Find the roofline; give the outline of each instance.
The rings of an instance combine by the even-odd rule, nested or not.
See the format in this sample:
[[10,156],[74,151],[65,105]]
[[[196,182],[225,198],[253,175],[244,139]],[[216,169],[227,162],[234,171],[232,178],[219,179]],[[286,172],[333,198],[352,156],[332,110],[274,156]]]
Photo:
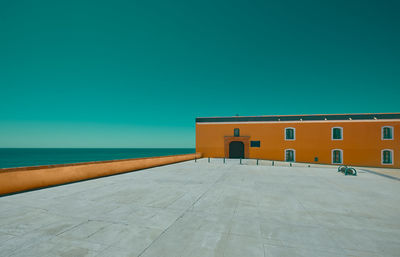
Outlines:
[[265,122],[288,121],[327,121],[350,120],[389,120],[400,119],[400,113],[357,113],[355,114],[326,114],[292,115],[275,115],[253,116],[238,116],[216,117],[200,117],[196,118],[196,123],[201,123],[208,122],[206,123],[221,122]]
[[295,114],[291,115],[286,114],[282,115],[275,114],[271,115],[260,115],[240,116],[215,116],[199,117],[195,117],[198,118],[229,118],[234,117],[232,118],[239,117],[266,117],[289,116],[326,116],[345,115],[375,115],[394,114],[399,114],[400,116],[400,112],[391,112],[387,113],[349,113],[323,114]]

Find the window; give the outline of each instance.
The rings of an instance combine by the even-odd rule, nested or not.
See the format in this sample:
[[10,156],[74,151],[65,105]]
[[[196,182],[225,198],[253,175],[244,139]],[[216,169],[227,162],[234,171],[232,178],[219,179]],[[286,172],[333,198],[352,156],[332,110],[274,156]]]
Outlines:
[[383,150],[382,151],[382,164],[393,164],[393,150],[387,149]]
[[260,141],[251,141],[250,144],[251,147],[260,147]]
[[335,149],[333,150],[332,151],[332,163],[335,164],[341,164],[343,161],[342,152],[343,151],[339,149]]
[[339,127],[333,127],[332,130],[332,140],[342,140],[343,138],[343,128]]
[[285,128],[285,140],[295,140],[295,128]]
[[240,136],[240,132],[239,128],[235,128],[234,131],[234,135],[235,137],[239,137]]
[[286,149],[285,152],[285,161],[292,162],[296,161],[295,160],[295,150],[291,149]]
[[336,149],[332,150],[332,163],[338,163],[338,164],[343,162],[343,151],[339,149]]
[[393,138],[393,127],[388,126],[384,126],[383,128],[382,126],[382,140],[392,140]]

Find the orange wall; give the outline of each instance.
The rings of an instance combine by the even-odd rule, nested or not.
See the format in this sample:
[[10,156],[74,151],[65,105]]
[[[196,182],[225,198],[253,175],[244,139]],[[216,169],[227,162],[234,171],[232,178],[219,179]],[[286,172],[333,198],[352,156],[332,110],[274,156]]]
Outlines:
[[116,174],[168,164],[189,160],[196,158],[202,158],[200,153],[191,154],[167,156],[121,160],[113,161],[94,162],[75,164],[28,167],[5,169],[0,169],[0,195],[18,192],[33,189],[62,184],[83,180]]
[[[196,123],[196,151],[201,152],[204,157],[224,157],[224,136],[233,136],[234,128],[240,128],[240,136],[249,136],[251,141],[256,140],[261,140],[261,148],[249,148],[249,158],[254,158],[274,160],[284,160],[285,149],[295,149],[295,158],[297,162],[303,162],[314,163],[314,157],[318,157],[318,163],[331,164],[331,149],[339,149],[343,150],[343,163],[349,165],[379,167],[393,167],[400,168],[400,121],[374,121],[342,121],[338,122],[328,121],[309,122],[311,121],[281,122],[249,123],[239,122],[234,124],[226,123]],[[381,149],[393,149],[393,165],[381,165]],[[381,140],[381,130],[382,126],[390,126],[394,127],[393,140]],[[337,126],[343,128],[343,140],[331,140],[331,128]],[[296,139],[293,141],[285,141],[285,137],[284,132],[286,127],[292,127],[296,129]]]

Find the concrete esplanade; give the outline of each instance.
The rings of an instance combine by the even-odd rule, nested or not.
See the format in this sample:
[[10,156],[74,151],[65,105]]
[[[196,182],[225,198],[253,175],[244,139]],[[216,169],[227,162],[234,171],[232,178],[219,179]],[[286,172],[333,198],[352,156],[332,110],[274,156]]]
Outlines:
[[265,160],[255,164],[254,160],[246,160],[230,159],[198,159],[127,173],[0,197],[0,256],[20,257],[25,256],[50,256],[75,257],[86,256],[109,257],[199,257],[305,256],[309,257],[350,256],[398,256],[400,252],[400,181],[358,169],[358,176],[345,176],[334,167],[315,165],[272,166]]

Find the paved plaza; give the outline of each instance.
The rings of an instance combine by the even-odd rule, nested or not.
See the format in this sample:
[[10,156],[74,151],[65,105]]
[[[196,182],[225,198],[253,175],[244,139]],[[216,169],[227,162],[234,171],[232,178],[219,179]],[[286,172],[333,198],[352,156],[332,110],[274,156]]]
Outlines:
[[346,176],[337,172],[335,167],[308,167],[304,165],[284,166],[273,166],[265,162],[257,166],[253,160],[243,160],[243,165],[239,165],[239,160],[229,160],[224,164],[222,159],[200,159],[118,175],[12,195],[0,197],[0,256],[51,256],[74,257],[87,256],[110,257],[197,257],[220,256],[230,257],[273,256],[305,256],[309,257],[350,256],[375,257],[400,255],[400,181],[359,170],[358,176]]

